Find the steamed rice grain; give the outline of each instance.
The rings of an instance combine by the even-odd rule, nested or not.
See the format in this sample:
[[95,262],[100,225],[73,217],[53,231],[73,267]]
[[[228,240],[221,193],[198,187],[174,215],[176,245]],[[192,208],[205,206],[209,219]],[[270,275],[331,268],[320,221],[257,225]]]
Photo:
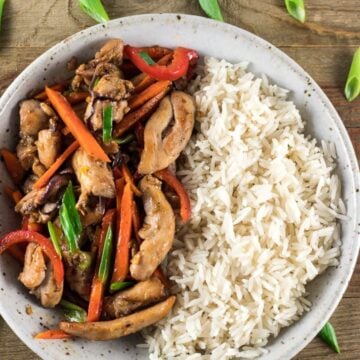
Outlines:
[[318,147],[315,140],[303,134],[304,123],[293,102],[287,100],[288,91],[270,83],[266,77],[258,78],[246,70],[247,63],[231,64],[223,60],[209,58],[205,60],[204,73],[192,84],[197,107],[196,129],[186,149],[177,173],[188,191],[192,205],[191,221],[178,229],[173,250],[169,257],[168,267],[177,297],[173,313],[145,334],[151,359],[207,359],[254,358],[266,352],[264,348],[271,336],[277,336],[282,327],[289,326],[312,306],[306,298],[306,284],[327,268],[338,264],[340,240],[338,219],[344,218],[345,207],[340,197],[340,181],[334,172],[336,155],[334,145],[321,141],[322,148]]

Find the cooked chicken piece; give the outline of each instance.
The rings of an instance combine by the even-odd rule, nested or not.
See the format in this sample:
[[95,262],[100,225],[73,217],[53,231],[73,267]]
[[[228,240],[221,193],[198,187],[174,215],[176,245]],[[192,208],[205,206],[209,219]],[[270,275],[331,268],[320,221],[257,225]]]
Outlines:
[[39,177],[40,177],[46,172],[46,168],[45,167],[36,156],[32,165],[32,170],[35,175]]
[[115,188],[114,179],[111,171],[105,162],[97,160],[89,155],[81,148],[74,153],[72,160],[72,165],[78,180],[81,186],[81,193],[76,207],[84,214],[88,201],[90,195],[99,196],[107,198],[115,198]]
[[103,310],[103,314],[106,319],[112,319],[127,315],[138,309],[157,302],[165,298],[166,294],[165,287],[159,279],[154,277],[138,283],[130,289],[122,291],[112,296],[107,297],[104,299]]
[[65,276],[67,283],[71,289],[83,298],[83,299],[88,300],[90,295],[91,285],[93,274],[93,261],[91,254],[86,252],[81,251],[77,251],[71,254],[66,248],[62,247],[62,252],[65,265]]
[[40,105],[40,102],[36,100],[26,100],[21,103],[20,108],[20,134],[22,137],[27,136],[36,136],[40,130],[44,129],[48,127],[48,116],[45,114]]
[[133,91],[134,87],[130,81],[121,79],[120,74],[108,74],[103,76],[102,76],[95,86],[94,85],[93,91],[95,98],[105,98],[113,100],[118,101],[125,99],[129,97],[131,92]]
[[140,246],[140,251],[131,259],[130,272],[132,277],[138,281],[148,279],[154,272],[157,267],[164,259],[172,246],[175,230],[175,217],[172,209],[166,198],[161,190],[161,181],[151,175],[147,175],[140,181],[139,186],[143,194],[142,198],[146,215],[144,220],[144,224],[139,232],[139,236],[144,240]]
[[[193,98],[189,95],[180,91],[173,91],[170,96],[163,99],[160,104],[158,109],[150,118],[145,127],[144,134],[144,148],[138,168],[138,172],[142,174],[151,174],[157,171],[165,168],[176,160],[189,141],[194,126],[195,112],[195,108]],[[169,127],[174,116],[174,125]],[[165,136],[162,135],[165,131]]]
[[48,129],[43,129],[38,134],[38,139],[36,143],[38,154],[39,159],[42,164],[48,169],[56,160],[60,154],[61,150],[61,131],[55,131]]
[[34,243],[29,243],[26,248],[24,264],[23,271],[19,274],[19,279],[28,289],[32,289],[38,287],[42,283],[45,278],[46,265],[44,257],[42,250],[40,246]]
[[23,192],[26,194],[27,194],[33,190],[33,187],[35,183],[38,179],[37,175],[31,174],[25,181],[22,187]]
[[44,188],[40,188],[42,189],[35,189],[30,192],[23,197],[16,205],[15,207],[15,211],[20,213],[23,215],[30,215],[31,212],[35,210],[41,205],[45,202],[43,202],[43,197],[45,193],[46,189]]
[[161,320],[166,317],[174,305],[176,298],[175,296],[170,296],[166,300],[146,309],[121,318],[109,321],[80,323],[70,322],[60,322],[60,329],[71,335],[77,336],[92,340],[111,340],[134,333]]
[[48,308],[52,308],[59,304],[61,300],[63,291],[63,282],[59,288],[57,284],[54,277],[53,267],[50,261],[47,266],[46,275],[44,282],[40,286],[30,292],[40,299],[42,306]]
[[37,153],[37,149],[35,143],[34,138],[29,136],[24,136],[20,141],[17,146],[16,150],[17,152],[17,156],[20,162],[20,163],[24,170],[29,170],[32,166],[36,158]]
[[120,39],[114,39],[107,41],[95,55],[95,59],[91,60],[95,63],[101,63],[108,62],[116,65],[119,66],[122,64],[123,55],[123,51],[124,45],[122,40]]
[[86,212],[85,214],[81,214],[81,223],[82,223],[84,228],[85,228],[91,225],[101,222],[105,212],[105,208],[104,201],[99,197],[92,197],[87,205]]
[[49,117],[54,119],[58,119],[58,117],[57,115],[51,106],[44,102],[43,102],[39,104],[44,113],[49,116]]

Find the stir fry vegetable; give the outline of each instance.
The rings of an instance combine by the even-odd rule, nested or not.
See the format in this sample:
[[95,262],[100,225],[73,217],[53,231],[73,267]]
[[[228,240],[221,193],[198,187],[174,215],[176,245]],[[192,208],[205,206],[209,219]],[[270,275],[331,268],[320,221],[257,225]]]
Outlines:
[[60,258],[63,256],[61,256],[60,239],[59,232],[58,230],[50,220],[47,224],[50,237],[50,238],[55,249]]
[[6,168],[11,178],[15,184],[19,184],[21,181],[24,175],[24,171],[18,159],[15,154],[6,149],[0,149],[0,154],[3,158],[5,163]]
[[77,305],[68,301],[63,299],[62,301],[61,299],[60,306],[62,307],[65,318],[69,321],[76,322],[85,322],[87,318],[87,313],[84,309]]
[[109,143],[112,139],[112,133],[113,113],[113,108],[110,104],[103,109],[103,139],[104,143]]

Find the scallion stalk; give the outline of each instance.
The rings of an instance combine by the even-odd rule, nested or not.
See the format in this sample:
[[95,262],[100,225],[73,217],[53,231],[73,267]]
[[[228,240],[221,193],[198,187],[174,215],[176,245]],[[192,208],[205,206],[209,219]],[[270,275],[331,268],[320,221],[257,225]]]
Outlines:
[[111,283],[110,288],[110,292],[114,292],[119,291],[131,286],[132,285],[136,283],[132,281],[121,281],[117,282]]
[[355,52],[353,58],[346,83],[344,92],[347,99],[350,102],[354,100],[360,95],[360,48],[358,48]]
[[339,347],[335,331],[333,327],[330,322],[327,322],[318,335],[321,339],[333,349],[336,353],[340,353],[340,347]]
[[143,51],[139,53],[139,56],[149,65],[154,65],[155,63],[155,61],[144,51]]
[[111,225],[109,225],[104,242],[104,244],[101,258],[98,273],[98,277],[103,284],[105,284],[106,283],[109,276],[112,251],[112,230]]
[[92,18],[99,23],[108,21],[109,17],[107,13],[100,0],[78,0],[80,6],[83,11]]
[[51,240],[56,251],[60,257],[60,258],[62,257],[60,243],[60,237],[57,229],[51,221],[47,221],[49,222],[47,224],[50,237]]
[[104,143],[107,143],[111,141],[112,139],[113,112],[113,108],[110,104],[103,109],[103,139]]
[[306,13],[305,9],[304,0],[285,0],[286,9],[291,16],[302,23],[304,23],[306,18]]
[[63,309],[64,315],[67,320],[73,322],[85,322],[87,318],[87,313],[84,309],[79,306],[68,301],[63,299],[62,301],[61,299],[60,305]]
[[0,0],[0,31],[1,29],[2,17],[4,5],[5,4],[5,0]]

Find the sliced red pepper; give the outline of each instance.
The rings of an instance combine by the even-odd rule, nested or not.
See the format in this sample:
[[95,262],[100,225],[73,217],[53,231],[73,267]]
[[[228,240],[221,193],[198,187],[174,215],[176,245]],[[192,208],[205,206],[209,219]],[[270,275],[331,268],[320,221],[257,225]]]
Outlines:
[[194,50],[184,48],[180,47],[175,49],[172,61],[169,65],[149,64],[145,61],[141,55],[142,49],[133,47],[127,45],[124,49],[124,54],[143,72],[156,79],[161,80],[176,80],[180,78],[186,74],[188,70],[190,60],[198,58],[198,53]]
[[183,223],[185,223],[189,220],[191,213],[191,209],[190,200],[186,191],[181,182],[177,178],[176,176],[172,174],[170,170],[166,169],[162,169],[164,170],[157,171],[154,175],[165,182],[175,191],[179,198],[180,202],[180,213]]
[[13,245],[24,242],[33,242],[39,245],[52,263],[54,271],[54,277],[56,282],[59,287],[62,285],[64,278],[64,268],[61,259],[55,250],[50,240],[42,235],[36,232],[27,230],[20,230],[11,232],[6,235],[0,239],[0,254],[1,254]]

